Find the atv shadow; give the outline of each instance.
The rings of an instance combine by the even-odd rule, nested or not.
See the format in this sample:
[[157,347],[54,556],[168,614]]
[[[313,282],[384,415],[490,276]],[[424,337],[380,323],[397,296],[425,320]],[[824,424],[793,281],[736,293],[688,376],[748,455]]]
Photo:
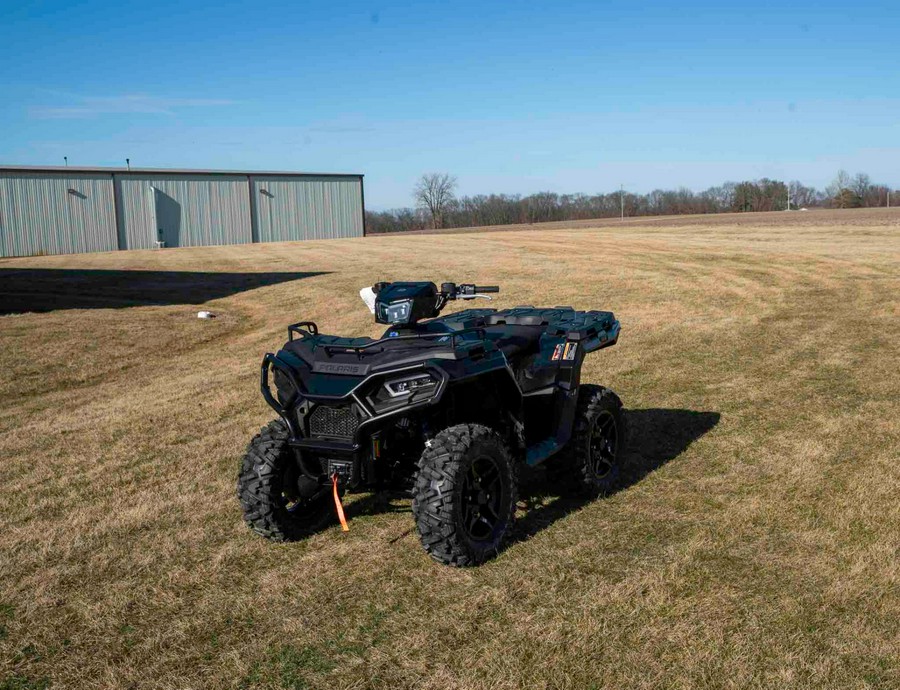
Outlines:
[[[679,456],[695,441],[714,428],[720,420],[720,413],[675,409],[626,410],[631,439],[626,454],[626,470],[612,493],[617,493],[637,483],[649,474]],[[572,491],[565,486],[548,482],[544,467],[524,471],[519,488],[519,504],[525,503],[525,514],[517,519],[513,532],[502,548],[504,550],[517,543],[528,539],[558,520],[583,507],[595,499],[574,496]],[[345,504],[346,517],[350,519],[387,513],[412,513],[408,497],[388,490],[361,495]],[[415,526],[411,523],[407,529],[389,539],[388,543],[393,544],[415,533]]]
[[[625,490],[681,454],[695,441],[714,428],[720,420],[720,413],[675,409],[626,410],[630,434],[630,443],[625,455],[626,468],[612,494]],[[526,513],[516,521],[514,532],[505,547],[528,539],[558,520],[579,509],[596,499],[574,496],[566,486],[547,482],[546,473],[539,468],[523,476],[520,488],[520,502],[526,503]]]
[[324,272],[275,272],[245,273],[177,271],[18,268],[0,268],[0,315],[30,312],[43,312],[67,309],[99,309],[170,305],[200,305],[212,300],[230,296],[244,291],[325,274]]

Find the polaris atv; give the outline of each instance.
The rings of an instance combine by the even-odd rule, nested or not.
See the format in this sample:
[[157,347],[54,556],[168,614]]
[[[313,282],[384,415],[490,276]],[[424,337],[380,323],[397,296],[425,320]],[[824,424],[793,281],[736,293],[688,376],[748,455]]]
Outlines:
[[486,297],[500,288],[450,283],[382,282],[360,292],[378,322],[389,326],[381,339],[339,337],[321,334],[313,322],[301,322],[288,326],[288,341],[277,354],[265,354],[261,368],[261,393],[279,416],[250,442],[238,477],[238,494],[246,521],[255,532],[277,541],[295,540],[320,529],[338,517],[346,530],[340,498],[345,491],[401,488],[412,494],[412,508],[423,547],[436,561],[455,566],[475,565],[496,554],[510,531],[516,508],[518,467],[547,463],[547,470],[572,481],[582,492],[597,495],[615,486],[627,433],[620,399],[609,389],[579,382],[584,355],[616,344],[620,327],[612,312],[575,310],[571,307],[494,309],[470,309],[439,317],[448,302]]

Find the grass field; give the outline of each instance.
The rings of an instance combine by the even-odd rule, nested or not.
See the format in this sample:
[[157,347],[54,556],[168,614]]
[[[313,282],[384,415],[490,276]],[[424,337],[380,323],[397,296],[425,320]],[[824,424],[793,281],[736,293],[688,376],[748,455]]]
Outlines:
[[[900,209],[597,223],[480,234],[445,234],[0,260],[0,516],[0,688],[615,688],[898,688],[900,675]],[[259,358],[284,340],[286,323],[315,319],[329,333],[377,335],[357,290],[378,280],[403,278],[499,283],[504,289],[495,305],[542,304],[612,309],[624,325],[619,345],[587,358],[583,380],[611,385],[626,403],[634,431],[629,479],[618,494],[586,504],[547,494],[537,476],[524,500],[515,537],[499,558],[476,570],[455,570],[434,564],[419,547],[407,502],[359,499],[350,506],[351,533],[332,529],[298,544],[275,545],[253,535],[242,523],[233,489],[239,458],[248,439],[273,415],[257,392]],[[195,318],[199,303],[219,316],[208,322]]]

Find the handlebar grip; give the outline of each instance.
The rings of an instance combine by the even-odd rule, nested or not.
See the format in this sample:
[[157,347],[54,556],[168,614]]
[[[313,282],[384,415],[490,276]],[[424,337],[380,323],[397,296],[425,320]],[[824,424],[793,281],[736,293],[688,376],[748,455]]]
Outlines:
[[500,286],[475,286],[475,292],[480,293],[500,293]]

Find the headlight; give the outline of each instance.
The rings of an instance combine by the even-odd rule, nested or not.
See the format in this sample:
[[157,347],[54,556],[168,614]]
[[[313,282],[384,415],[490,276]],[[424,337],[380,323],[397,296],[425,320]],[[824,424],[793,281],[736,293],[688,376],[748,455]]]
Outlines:
[[429,374],[426,373],[392,380],[385,383],[385,389],[391,397],[396,398],[413,394],[421,391],[433,389],[437,384],[437,380]]
[[387,304],[383,303],[379,304],[379,315],[382,321],[386,323],[397,324],[404,324],[408,322],[410,316],[412,304],[412,300],[405,300]]
[[408,299],[401,302],[395,302],[386,306],[384,310],[385,321],[389,323],[406,323],[409,319],[409,315],[412,310],[412,300]]

